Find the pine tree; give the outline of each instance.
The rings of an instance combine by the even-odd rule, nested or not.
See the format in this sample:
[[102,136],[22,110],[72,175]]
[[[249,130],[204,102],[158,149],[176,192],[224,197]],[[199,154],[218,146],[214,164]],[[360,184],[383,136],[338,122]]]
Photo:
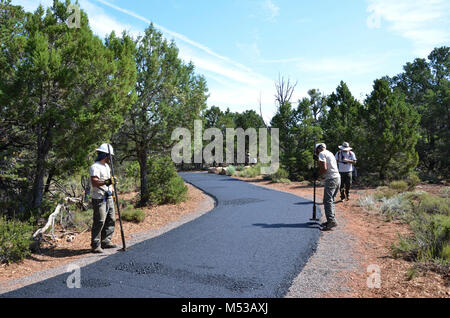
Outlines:
[[335,91],[328,97],[326,102],[329,109],[326,119],[322,123],[323,128],[325,131],[325,138],[329,150],[333,152],[344,142],[348,142],[353,146],[360,132],[360,122],[358,117],[362,106],[352,95],[347,85],[342,80]]
[[364,158],[364,168],[368,171],[373,171],[378,173],[381,180],[388,178],[396,178],[406,175],[411,169],[415,168],[418,162],[418,156],[415,148],[418,138],[418,132],[420,117],[411,105],[405,102],[405,96],[398,90],[391,90],[388,80],[382,79],[374,81],[373,92],[368,97],[365,102],[363,114],[363,118],[365,127],[364,134],[361,138],[365,142],[360,144],[360,157]]
[[29,181],[23,186],[26,190],[24,194],[29,207],[36,209],[41,206],[44,190],[45,176],[49,179],[66,174],[86,166],[88,156],[99,143],[110,138],[111,134],[120,127],[124,114],[130,106],[133,98],[132,92],[135,80],[135,68],[133,60],[133,43],[125,34],[121,40],[113,34],[107,39],[106,44],[91,32],[86,14],[81,12],[81,28],[69,28],[66,22],[69,15],[66,10],[71,1],[61,2],[55,0],[53,6],[45,12],[41,5],[33,14],[27,14],[23,33],[25,40],[23,55],[16,67],[17,71],[15,80],[6,86],[7,96],[1,97],[6,104],[8,116],[13,116],[16,121],[14,128],[27,136],[27,143],[21,148],[26,159],[21,173]]
[[137,39],[136,44],[137,50],[134,58],[137,66],[137,74],[136,89],[137,99],[127,114],[124,124],[119,132],[115,137],[122,152],[127,154],[125,159],[138,160],[140,168],[140,206],[146,206],[149,200],[149,196],[147,184],[148,164],[148,157],[167,152],[174,143],[171,139],[171,133],[176,127],[193,128],[195,119],[199,119],[201,111],[206,107],[207,91],[206,82],[204,78],[195,74],[193,64],[184,64],[178,56],[178,50],[173,41],[169,43],[157,29],[152,24],[145,31],[145,35]]

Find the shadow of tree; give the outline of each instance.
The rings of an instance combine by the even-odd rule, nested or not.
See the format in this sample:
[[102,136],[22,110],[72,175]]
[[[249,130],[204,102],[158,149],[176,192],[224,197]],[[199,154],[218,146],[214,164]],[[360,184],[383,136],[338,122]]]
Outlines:
[[40,251],[40,255],[57,258],[65,258],[89,254],[91,253],[91,249],[72,250],[70,249],[58,249],[46,248],[42,248]]

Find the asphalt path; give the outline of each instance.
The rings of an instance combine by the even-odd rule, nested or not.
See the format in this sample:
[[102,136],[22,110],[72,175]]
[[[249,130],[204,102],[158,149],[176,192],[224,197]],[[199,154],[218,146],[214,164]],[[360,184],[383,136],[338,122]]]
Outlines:
[[180,173],[185,180],[215,198],[216,206],[212,211],[163,235],[132,246],[128,251],[116,253],[80,269],[81,288],[68,288],[67,281],[74,277],[74,271],[48,279],[2,295],[0,297],[78,298],[119,297],[132,298],[137,297],[168,298],[271,298],[284,297],[292,283],[316,248],[320,234],[319,226],[309,223],[312,212],[312,202],[294,195],[263,188],[225,176],[202,173]]

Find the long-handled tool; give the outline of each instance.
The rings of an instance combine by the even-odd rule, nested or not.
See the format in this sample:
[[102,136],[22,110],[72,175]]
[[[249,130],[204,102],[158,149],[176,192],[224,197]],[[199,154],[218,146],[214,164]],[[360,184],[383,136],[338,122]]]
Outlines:
[[[126,246],[125,239],[122,222],[120,210],[120,206],[118,198],[116,182],[113,183],[114,189],[114,193],[117,210],[119,218],[120,228],[121,232],[122,244],[123,246],[122,251],[126,251]],[[112,178],[115,182],[114,168],[112,155],[111,154],[110,146],[108,143],[108,152],[110,161]]]
[[[313,215],[311,219],[309,220],[312,221],[317,222],[321,220],[317,218],[316,195],[316,178],[314,175],[313,199]],[[314,163],[314,174],[318,173],[317,172],[317,164],[315,156],[316,156],[316,137],[314,137],[314,149],[313,153]]]

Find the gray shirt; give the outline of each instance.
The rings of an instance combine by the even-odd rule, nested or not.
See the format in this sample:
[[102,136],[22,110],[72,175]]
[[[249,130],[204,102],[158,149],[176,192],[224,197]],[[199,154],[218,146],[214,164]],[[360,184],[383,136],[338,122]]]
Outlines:
[[329,179],[340,178],[340,176],[335,156],[329,151],[326,149],[319,153],[318,157],[320,162],[326,162],[327,166],[327,172],[322,176],[327,180]]
[[[101,181],[105,181],[111,178],[111,170],[108,164],[103,164],[99,162],[95,162],[90,168],[90,176],[93,177],[97,177]],[[105,195],[105,193],[109,191],[112,193],[113,191],[113,187],[104,185],[99,188],[92,186],[92,198],[95,199],[103,199]]]

